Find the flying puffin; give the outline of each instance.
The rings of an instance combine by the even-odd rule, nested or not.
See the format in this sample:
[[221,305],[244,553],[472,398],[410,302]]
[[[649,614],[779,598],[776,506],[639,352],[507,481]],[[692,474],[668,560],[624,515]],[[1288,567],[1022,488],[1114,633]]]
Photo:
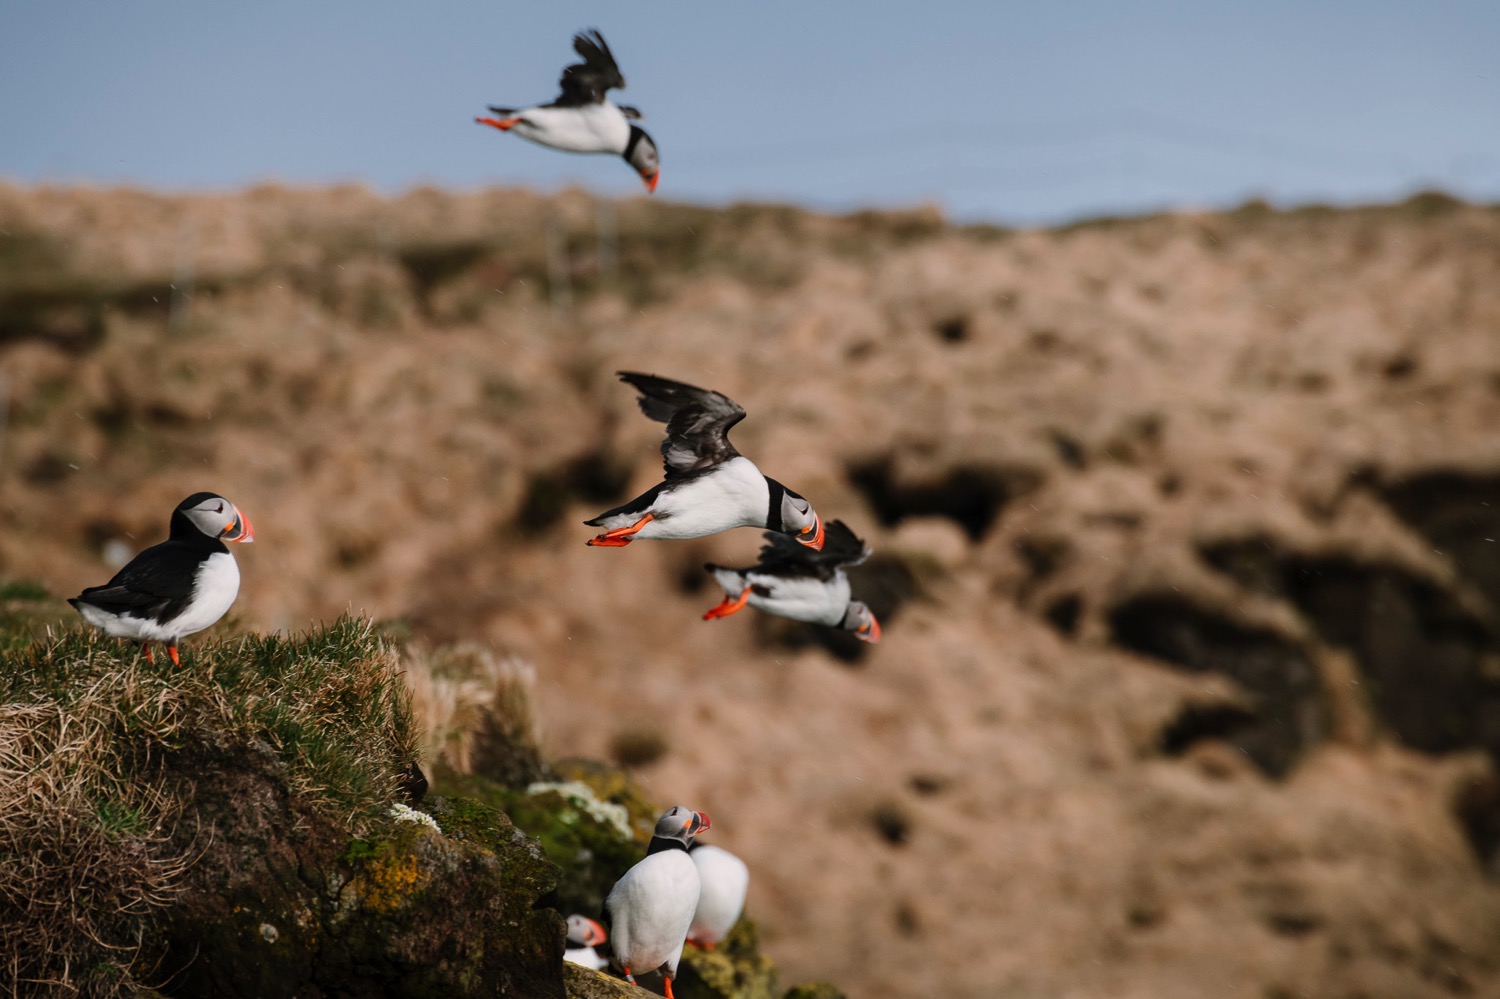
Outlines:
[[806,498],[763,474],[728,441],[727,432],[747,415],[742,407],[720,393],[647,374],[621,371],[617,376],[641,392],[637,403],[648,418],[668,424],[661,448],[665,471],[664,481],[629,502],[584,522],[606,530],[586,543],[592,546],[622,547],[638,539],[686,539],[702,537],[740,526],[756,526],[793,536],[802,545],[821,550],[825,538],[822,523]]
[[714,845],[695,843],[690,847],[690,857],[697,869],[700,881],[699,901],[689,929],[687,941],[704,949],[711,949],[727,935],[738,920],[744,908],[749,880],[749,869],[742,860],[728,851]]
[[866,604],[851,599],[850,585],[843,568],[862,563],[871,551],[842,521],[835,520],[827,526],[825,546],[816,553],[791,542],[785,535],[767,532],[757,565],[739,570],[709,563],[704,566],[724,588],[726,599],[703,614],[705,621],[726,617],[740,611],[746,604],[766,612],[796,620],[843,628],[869,644],[880,641],[880,625]]
[[666,999],[673,999],[672,983],[699,898],[699,874],[687,851],[696,836],[710,828],[710,816],[676,805],[660,817],[645,858],[627,871],[611,890],[603,905],[603,921],[609,925],[615,960],[631,984],[636,984],[632,968],[663,972]]
[[86,621],[112,636],[139,641],[154,664],[149,642],[163,642],[174,664],[179,664],[177,645],[181,638],[211,626],[223,616],[237,596],[240,578],[236,561],[223,542],[252,542],[253,525],[232,502],[214,493],[199,492],[183,500],[172,513],[168,540],[142,551],[104,585],[87,588],[69,601]]
[[596,28],[574,35],[573,48],[585,61],[565,67],[559,82],[561,93],[553,102],[524,108],[488,107],[497,117],[477,117],[476,122],[511,132],[538,144],[570,152],[615,154],[623,157],[638,173],[650,191],[654,192],[659,178],[659,153],[652,138],[634,122],[644,117],[635,107],[614,104],[605,97],[608,89],[625,87],[625,81],[606,42]]
[[599,922],[579,914],[574,914],[567,917],[567,934],[564,960],[576,964],[595,970],[601,970],[607,967],[609,961],[596,950],[597,946],[607,942],[607,933]]

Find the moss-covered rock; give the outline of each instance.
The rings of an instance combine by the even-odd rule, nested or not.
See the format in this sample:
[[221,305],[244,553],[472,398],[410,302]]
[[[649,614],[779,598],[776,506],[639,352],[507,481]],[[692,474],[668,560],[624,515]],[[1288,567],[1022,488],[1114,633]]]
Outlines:
[[216,768],[223,780],[200,795],[198,812],[216,816],[219,832],[189,875],[185,890],[158,925],[161,969],[171,976],[170,993],[177,996],[292,995],[315,989],[323,995],[492,996],[561,997],[562,920],[554,911],[535,907],[557,882],[557,870],[504,814],[477,802],[437,798],[429,805],[442,832],[420,822],[389,820],[363,838],[350,841],[324,820],[301,811],[278,778],[274,756],[253,754],[237,763],[221,759]]
[[778,999],[776,970],[772,962],[758,950],[758,934],[752,921],[742,918],[725,938],[714,949],[706,950],[690,945],[684,950],[676,986],[673,990],[680,999]]

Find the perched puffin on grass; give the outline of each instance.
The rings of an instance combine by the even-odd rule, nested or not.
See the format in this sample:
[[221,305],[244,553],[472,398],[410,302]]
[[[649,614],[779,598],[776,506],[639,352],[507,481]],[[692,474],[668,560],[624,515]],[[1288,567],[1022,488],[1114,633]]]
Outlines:
[[607,934],[604,928],[599,922],[579,914],[573,914],[566,919],[567,933],[564,960],[590,969],[601,970],[607,968],[608,962],[595,948],[607,941]]
[[751,568],[733,569],[709,563],[704,566],[724,588],[726,599],[703,614],[705,620],[727,617],[741,610],[746,604],[766,612],[791,619],[842,628],[871,644],[880,641],[880,625],[865,603],[853,600],[844,567],[861,564],[871,551],[842,521],[835,520],[827,526],[825,547],[815,553],[794,543],[784,535],[767,532],[758,563]]
[[745,904],[749,880],[748,867],[741,859],[723,848],[708,844],[694,843],[690,849],[690,857],[698,871],[700,882],[699,901],[689,929],[687,941],[703,949],[711,949],[726,937],[739,919]]
[[551,103],[522,108],[489,106],[495,118],[479,117],[476,122],[516,134],[537,144],[576,153],[608,153],[622,156],[638,173],[649,190],[654,192],[659,178],[659,154],[653,139],[634,122],[644,117],[636,108],[612,104],[605,96],[608,89],[625,87],[625,80],[601,34],[595,28],[575,35],[572,46],[585,61],[565,67],[559,82],[561,94]]
[[237,597],[240,579],[237,563],[224,542],[252,542],[252,523],[230,501],[214,493],[199,492],[182,501],[171,514],[169,540],[142,551],[103,586],[90,587],[69,601],[86,621],[110,635],[143,643],[148,659],[154,662],[149,642],[163,642],[174,664],[179,663],[178,643],[182,637],[208,628],[223,616]]
[[641,969],[643,973],[660,970],[664,977],[666,999],[673,999],[672,981],[676,975],[681,953],[698,903],[700,887],[697,868],[687,853],[696,836],[710,828],[709,816],[676,805],[660,817],[646,857],[627,871],[611,890],[603,905],[604,922],[608,924],[615,960],[631,984],[636,984],[633,969]]
[[646,417],[667,424],[666,437],[661,446],[666,480],[631,501],[585,522],[606,530],[586,543],[592,546],[623,547],[634,540],[699,538],[740,526],[756,526],[791,535],[801,544],[819,550],[825,538],[821,521],[805,498],[765,475],[729,443],[727,432],[746,416],[744,409],[723,394],[648,374],[621,371],[617,376],[640,392],[638,403]]

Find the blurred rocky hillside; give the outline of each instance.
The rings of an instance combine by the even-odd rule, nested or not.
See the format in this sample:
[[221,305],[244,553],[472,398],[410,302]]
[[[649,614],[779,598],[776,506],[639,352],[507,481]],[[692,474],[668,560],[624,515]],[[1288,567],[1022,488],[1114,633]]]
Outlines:
[[[706,209],[655,201],[420,190],[389,200],[355,188],[190,195],[0,187],[0,577],[66,596],[108,577],[112,560],[162,538],[173,504],[199,488],[225,493],[254,519],[257,543],[243,550],[238,625],[290,630],[353,608],[421,642],[480,641],[537,664],[537,706],[548,756],[609,756],[631,767],[651,797],[710,811],[715,841],[747,858],[762,944],[791,980],[829,978],[859,997],[1403,997],[1495,994],[1500,988],[1500,484],[1500,211],[1428,194],[1385,207],[1167,215],[1034,232],[951,226],[932,210],[830,217],[772,205]],[[700,563],[753,561],[760,536],[749,530],[698,542],[590,550],[582,520],[657,481],[659,427],[640,416],[618,368],[647,370],[725,391],[749,410],[733,440],[765,469],[868,538],[877,551],[856,582],[881,617],[886,639],[873,650],[748,613],[706,624],[697,615],[719,600]]]

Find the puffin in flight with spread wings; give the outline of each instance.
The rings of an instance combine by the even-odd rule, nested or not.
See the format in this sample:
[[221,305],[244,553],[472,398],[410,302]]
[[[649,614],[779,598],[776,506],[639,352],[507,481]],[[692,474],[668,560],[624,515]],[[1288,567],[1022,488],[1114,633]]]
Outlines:
[[851,599],[851,588],[844,568],[862,563],[871,551],[841,520],[828,523],[824,548],[814,553],[793,543],[784,535],[767,532],[757,565],[739,570],[709,563],[704,566],[724,588],[726,599],[703,614],[705,621],[726,617],[740,611],[746,604],[766,612],[791,619],[841,628],[872,644],[880,641],[881,631],[878,621],[865,603]]
[[745,410],[723,394],[648,374],[621,371],[618,378],[639,390],[638,404],[647,418],[668,424],[661,448],[666,479],[631,501],[584,522],[605,531],[586,543],[592,546],[624,547],[634,540],[699,538],[740,526],[755,526],[790,535],[802,545],[821,550],[825,539],[821,520],[804,497],[764,474],[729,442],[727,432],[745,417]]
[[224,615],[237,597],[240,581],[238,565],[224,542],[252,542],[255,536],[250,521],[233,503],[215,493],[199,492],[183,500],[171,514],[168,540],[141,551],[103,586],[88,587],[69,601],[87,622],[111,635],[141,642],[150,661],[154,662],[149,642],[163,642],[173,663],[179,663],[178,643],[182,637],[208,628]]
[[608,153],[622,156],[638,173],[650,192],[656,189],[660,170],[658,149],[650,136],[635,123],[644,116],[634,107],[614,104],[606,96],[607,90],[626,87],[625,81],[606,42],[596,28],[574,35],[573,48],[585,61],[566,66],[559,81],[561,94],[550,103],[521,108],[489,106],[495,117],[477,117],[476,122],[516,134],[540,145],[576,153]]

